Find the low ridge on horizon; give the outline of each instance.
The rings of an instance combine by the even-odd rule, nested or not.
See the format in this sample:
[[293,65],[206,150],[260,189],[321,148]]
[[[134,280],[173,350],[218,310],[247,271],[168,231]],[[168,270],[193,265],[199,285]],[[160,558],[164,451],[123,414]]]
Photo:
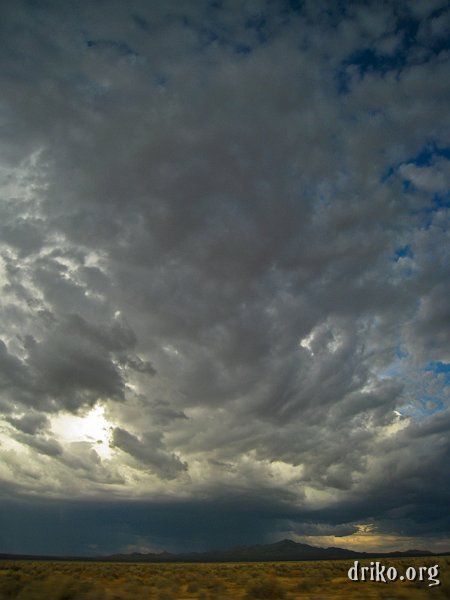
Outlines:
[[231,560],[235,558],[237,562],[242,561],[258,560],[258,556],[263,560],[315,560],[339,558],[387,556],[430,556],[439,555],[428,550],[420,549],[395,550],[388,552],[378,552],[358,551],[334,546],[322,547],[295,541],[287,538],[278,541],[265,544],[242,544],[222,549],[214,549],[202,551],[193,551],[173,553],[164,550],[160,552],[146,552],[118,553],[102,557],[108,559],[120,557],[126,560],[127,557],[140,557],[144,559],[162,559],[170,557],[170,560],[185,559],[191,558],[195,560],[202,559],[206,560],[210,559],[218,561],[223,560]]
[[215,549],[203,551],[191,551],[174,553],[164,550],[157,552],[133,552],[91,556],[28,554],[0,553],[0,559],[5,560],[11,559],[36,560],[61,560],[113,562],[193,562],[271,562],[339,560],[362,558],[370,558],[434,556],[445,556],[450,555],[450,551],[435,553],[428,550],[418,549],[409,549],[404,551],[376,552],[357,551],[333,546],[327,547],[315,546],[285,538],[276,542],[264,544],[249,544],[234,546],[224,549]]

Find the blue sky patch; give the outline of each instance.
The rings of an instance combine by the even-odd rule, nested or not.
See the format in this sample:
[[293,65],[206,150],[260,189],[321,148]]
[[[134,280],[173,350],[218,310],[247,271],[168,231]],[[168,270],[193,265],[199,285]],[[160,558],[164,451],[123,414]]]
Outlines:
[[[432,166],[436,158],[443,158],[450,161],[450,147],[444,146],[439,146],[435,140],[428,140],[416,154],[388,167],[384,172],[380,178],[380,182],[384,183],[397,173],[398,169],[403,165],[411,164],[418,167],[427,167]],[[402,180],[403,191],[406,192],[411,191],[414,187],[411,181],[407,179]]]
[[430,372],[438,374],[444,374],[444,379],[445,385],[450,385],[450,363],[446,363],[438,361],[434,361],[428,363],[424,370]]
[[433,164],[435,157],[441,157],[450,160],[450,147],[439,147],[435,141],[432,141],[426,145],[414,156],[402,162],[402,164],[406,164],[411,163],[419,167],[429,166]]
[[403,359],[408,357],[408,352],[405,351],[401,345],[398,345],[395,350],[395,356],[400,359]]
[[407,257],[412,259],[413,255],[411,248],[409,244],[405,245],[396,249],[394,255],[394,259],[396,262],[401,258]]

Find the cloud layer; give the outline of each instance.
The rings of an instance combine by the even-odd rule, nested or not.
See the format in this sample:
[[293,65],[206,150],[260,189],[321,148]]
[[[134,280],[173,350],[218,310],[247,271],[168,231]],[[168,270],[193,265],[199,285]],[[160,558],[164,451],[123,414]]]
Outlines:
[[[228,543],[274,539],[281,533],[310,541],[341,535],[342,545],[363,542],[362,530],[401,545],[414,537],[436,549],[448,528],[449,481],[443,469],[449,458],[449,289],[450,79],[448,75],[450,12],[444,2],[335,3],[245,2],[239,8],[228,2],[147,2],[35,3],[23,1],[1,7],[2,111],[0,233],[0,405],[3,416],[0,432],[2,494],[5,504],[20,497],[25,515],[34,496],[44,512],[78,497],[80,505],[67,509],[74,523],[85,513],[86,523],[105,501],[126,524],[124,502],[148,507],[155,519],[124,527],[123,538],[98,530],[99,544],[111,550],[129,545],[189,547]],[[3,549],[40,551],[37,540],[0,541]],[[206,505],[208,518],[193,531],[179,524],[200,518]],[[73,543],[74,552],[89,552],[88,535]],[[164,520],[167,502],[178,516],[170,523]],[[166,530],[155,525],[159,514]]]

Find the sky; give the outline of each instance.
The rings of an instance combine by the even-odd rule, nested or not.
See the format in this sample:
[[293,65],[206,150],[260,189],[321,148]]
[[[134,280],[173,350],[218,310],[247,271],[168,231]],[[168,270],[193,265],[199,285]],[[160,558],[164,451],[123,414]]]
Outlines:
[[250,0],[86,0],[17,0],[0,6],[0,552],[94,555],[118,552],[203,550],[289,539],[314,545],[385,551],[411,548],[450,551],[450,277],[450,9],[447,0],[324,1]]

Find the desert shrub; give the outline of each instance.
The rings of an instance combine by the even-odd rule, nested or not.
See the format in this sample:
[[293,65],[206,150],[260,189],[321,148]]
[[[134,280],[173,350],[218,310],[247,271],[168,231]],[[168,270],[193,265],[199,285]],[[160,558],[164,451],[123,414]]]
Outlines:
[[171,583],[170,579],[163,575],[159,576],[152,577],[152,582],[155,587],[160,588],[165,588],[170,587]]
[[44,579],[38,579],[31,582],[23,588],[17,596],[17,600],[76,600],[84,598],[90,586],[84,582],[81,582],[71,577],[57,573]]
[[174,600],[176,597],[173,592],[172,592],[168,590],[164,590],[160,592],[158,596],[157,595],[158,600]]
[[206,587],[208,591],[218,593],[222,593],[225,588],[224,584],[221,580],[214,577],[207,582]]
[[0,584],[0,600],[12,598],[15,598],[23,587],[24,583],[18,578],[12,575],[2,577]]
[[299,581],[298,582],[295,586],[294,589],[296,591],[309,591],[317,587],[316,579],[312,578],[307,578],[309,579],[303,579]]
[[285,590],[279,582],[273,577],[266,577],[248,587],[245,598],[247,600],[264,600],[268,599],[275,600],[282,600],[287,597]]
[[187,592],[192,593],[194,593],[198,591],[199,587],[198,583],[196,582],[190,582],[187,587]]

